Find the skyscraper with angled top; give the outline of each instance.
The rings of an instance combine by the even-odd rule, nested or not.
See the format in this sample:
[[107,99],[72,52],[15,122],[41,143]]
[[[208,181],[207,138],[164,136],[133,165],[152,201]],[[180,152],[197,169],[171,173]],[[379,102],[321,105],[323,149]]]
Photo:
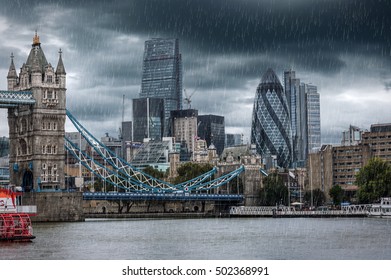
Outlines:
[[291,126],[287,99],[280,82],[273,70],[269,68],[263,76],[260,83],[257,88],[254,102],[252,119],[251,134],[251,143],[256,145],[256,150],[262,157],[277,156],[277,164],[281,167],[289,167],[291,163],[292,155]]
[[165,39],[157,38],[157,39],[146,40],[143,61],[142,76],[142,80],[140,98],[160,98],[164,100],[164,116],[163,137],[170,136],[170,112],[174,110],[178,110],[182,109],[182,62],[181,55],[179,52],[179,46],[178,39]]

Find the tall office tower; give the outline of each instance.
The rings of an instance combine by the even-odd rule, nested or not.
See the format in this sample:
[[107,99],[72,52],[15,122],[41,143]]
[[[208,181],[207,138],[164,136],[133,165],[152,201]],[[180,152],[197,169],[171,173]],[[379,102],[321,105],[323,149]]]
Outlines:
[[132,141],[132,133],[133,135],[132,129],[132,125],[133,125],[131,121],[123,121],[122,123],[121,132],[122,150],[122,158],[126,159],[126,150],[127,144],[130,145]]
[[302,96],[305,96],[305,103],[306,113],[304,114],[307,122],[303,122],[306,124],[305,134],[307,141],[307,146],[305,150],[308,154],[314,152],[321,147],[321,138],[320,115],[320,96],[317,91],[317,87],[313,85],[305,84],[302,83],[299,89],[305,93],[301,93]]
[[179,48],[178,39],[152,39],[145,42],[145,47],[143,61],[142,80],[140,98],[162,98],[164,101],[164,120],[165,118],[163,136],[165,137],[170,136],[170,111],[182,109],[182,64],[181,55],[179,52]]
[[286,95],[289,99],[289,105],[291,125],[292,137],[292,162],[293,166],[298,167],[305,167],[308,152],[307,151],[308,143],[307,134],[308,136],[307,129],[308,128],[307,121],[307,117],[306,94],[304,90],[300,90],[300,79],[295,77],[295,71],[289,70],[284,72],[284,86]]
[[138,142],[143,142],[143,139],[146,138],[157,141],[161,141],[164,127],[164,103],[163,99],[159,98],[140,98],[138,99],[133,99],[133,141]]
[[198,110],[192,109],[188,109],[184,110],[179,110],[171,111],[172,132],[172,136],[175,137],[176,142],[181,143],[181,154],[182,159],[186,154],[189,161],[191,155],[193,154],[194,150],[195,141],[197,136],[197,124]]
[[221,155],[224,149],[225,139],[225,122],[223,116],[213,115],[198,115],[198,136],[202,139],[206,140],[208,147],[212,144],[216,147],[217,155]]
[[306,161],[308,157],[308,153],[312,152],[314,148],[320,148],[320,100],[316,86],[302,83],[300,83],[300,79],[296,78],[295,71],[289,70],[284,72],[284,82],[285,92],[290,101],[289,111],[290,115],[292,134],[292,162],[294,167],[302,167],[306,166]]
[[272,69],[269,68],[263,76],[256,92],[254,103],[251,130],[251,143],[256,145],[256,150],[261,156],[265,158],[273,156],[277,156],[277,164],[281,167],[290,167],[292,155],[291,132],[291,128],[288,105],[282,86],[278,78]]

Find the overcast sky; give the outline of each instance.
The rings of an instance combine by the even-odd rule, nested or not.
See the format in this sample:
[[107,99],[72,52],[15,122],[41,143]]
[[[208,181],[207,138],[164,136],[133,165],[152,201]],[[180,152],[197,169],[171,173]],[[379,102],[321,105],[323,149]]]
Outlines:
[[[7,89],[6,77],[10,63],[10,53],[14,53],[15,66],[18,70],[26,60],[30,50],[34,33],[37,28],[46,57],[53,66],[57,65],[59,47],[63,52],[63,60],[67,74],[67,107],[85,127],[99,138],[106,132],[117,137],[122,117],[122,99],[125,94],[125,120],[132,119],[131,98],[139,98],[144,41],[150,38],[178,38],[183,62],[183,85],[189,94],[196,90],[192,98],[192,108],[198,109],[200,114],[216,114],[225,116],[226,133],[243,133],[247,142],[250,134],[252,108],[257,86],[263,74],[270,66],[283,81],[283,70],[293,69],[302,82],[316,84],[321,97],[321,128],[323,144],[340,142],[341,132],[351,124],[367,129],[374,123],[391,123],[391,1],[366,0],[356,1],[312,0],[193,0],[143,0],[111,1],[86,0],[64,1],[49,0],[41,1],[28,1],[0,0],[0,89]],[[0,109],[0,135],[8,136],[6,109]],[[67,131],[75,131],[69,123],[65,126]]]

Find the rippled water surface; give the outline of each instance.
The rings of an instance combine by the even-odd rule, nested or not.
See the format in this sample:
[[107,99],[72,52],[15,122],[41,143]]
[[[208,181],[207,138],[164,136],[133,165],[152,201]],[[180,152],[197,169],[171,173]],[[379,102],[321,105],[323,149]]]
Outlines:
[[88,259],[92,260],[105,259],[210,259],[268,259],[277,260],[286,259],[290,260],[323,259],[391,259],[391,219],[359,218],[326,218],[322,219],[310,218],[283,218],[279,219],[267,218],[236,218],[232,219],[166,219],[152,220],[90,220],[79,223],[34,223],[34,233],[37,237],[33,242],[17,243],[0,243],[0,259]]

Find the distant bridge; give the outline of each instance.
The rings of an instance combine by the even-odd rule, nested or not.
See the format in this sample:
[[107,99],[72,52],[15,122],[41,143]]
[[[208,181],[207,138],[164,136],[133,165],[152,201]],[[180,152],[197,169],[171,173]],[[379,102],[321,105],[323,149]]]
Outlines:
[[312,210],[308,211],[296,210],[292,207],[285,206],[281,207],[271,206],[234,206],[230,207],[230,215],[232,216],[245,217],[243,216],[254,217],[346,217],[364,217],[368,215],[368,211],[371,206],[369,203],[364,205],[351,205],[342,207],[341,210]]

